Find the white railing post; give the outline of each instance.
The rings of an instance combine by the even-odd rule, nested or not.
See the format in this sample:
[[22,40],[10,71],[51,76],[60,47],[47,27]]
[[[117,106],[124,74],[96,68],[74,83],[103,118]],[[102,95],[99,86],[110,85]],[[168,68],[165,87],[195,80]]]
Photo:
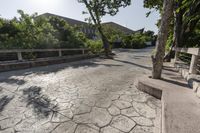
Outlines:
[[62,57],[62,51],[63,50],[59,49],[59,57]]
[[175,55],[173,64],[174,64],[175,67],[177,60],[178,62],[178,51],[175,51]]
[[82,53],[84,56],[85,52],[84,49],[82,49]]
[[17,56],[19,61],[22,61],[23,60],[22,55],[22,53],[21,52],[17,52]]
[[197,70],[198,66],[197,68],[198,60],[198,56],[196,55],[192,55],[191,63],[190,64],[189,73],[192,74],[197,74],[198,72]]

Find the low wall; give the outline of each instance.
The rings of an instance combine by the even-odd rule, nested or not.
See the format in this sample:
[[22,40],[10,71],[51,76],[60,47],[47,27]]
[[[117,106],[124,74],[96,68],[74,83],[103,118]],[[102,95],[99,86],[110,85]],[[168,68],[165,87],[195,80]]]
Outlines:
[[9,62],[5,62],[0,64],[0,72],[2,72],[14,70],[24,69],[33,67],[44,66],[50,65],[63,63],[77,61],[85,59],[89,59],[91,58],[98,57],[98,55],[88,55],[84,54],[86,55],[78,55],[62,57],[47,58],[34,60],[35,61],[21,61]]

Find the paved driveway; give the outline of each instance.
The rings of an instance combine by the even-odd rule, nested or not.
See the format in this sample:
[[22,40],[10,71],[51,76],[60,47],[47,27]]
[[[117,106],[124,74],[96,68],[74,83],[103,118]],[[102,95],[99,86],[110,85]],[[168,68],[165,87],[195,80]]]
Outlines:
[[136,78],[142,75],[150,73],[151,65],[150,56],[152,49],[132,50],[115,50],[116,54],[117,54],[114,60],[106,59],[93,59],[70,63],[34,68],[23,70],[0,73],[0,132],[5,133],[12,133],[16,132],[29,133],[47,133],[51,132],[56,133],[129,133],[152,133],[155,123],[156,112],[160,109],[160,101],[138,90],[137,89],[134,84]]

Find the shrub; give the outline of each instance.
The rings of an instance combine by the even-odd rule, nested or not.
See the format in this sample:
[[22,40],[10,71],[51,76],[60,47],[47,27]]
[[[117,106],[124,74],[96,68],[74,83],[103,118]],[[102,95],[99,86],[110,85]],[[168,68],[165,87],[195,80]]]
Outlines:
[[133,49],[145,48],[146,46],[145,42],[149,40],[148,36],[146,36],[142,34],[139,34],[135,33],[137,34],[128,35],[124,36],[122,40],[123,49],[124,48],[135,48]]
[[77,48],[84,47],[84,43],[86,42],[85,34],[78,32],[78,29],[76,29],[70,26],[63,20],[59,18],[55,17],[50,17],[48,18],[39,16],[38,18],[37,14],[29,15],[24,13],[23,11],[19,10],[18,12],[20,15],[19,19],[15,18],[11,20],[5,20],[1,18],[0,19],[0,49],[29,49],[36,48],[40,49],[51,48]]
[[86,48],[87,47],[94,53],[95,53],[99,54],[102,50],[103,46],[102,48],[103,45],[101,40],[87,40],[86,44]]

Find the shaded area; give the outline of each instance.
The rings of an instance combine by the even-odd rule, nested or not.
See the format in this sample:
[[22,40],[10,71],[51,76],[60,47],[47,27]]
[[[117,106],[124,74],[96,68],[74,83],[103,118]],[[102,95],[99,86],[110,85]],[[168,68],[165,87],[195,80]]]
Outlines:
[[193,81],[198,82],[200,83],[200,79],[195,78],[191,78],[187,81],[190,82],[195,82]]
[[[56,73],[64,70],[70,68],[74,69],[79,68],[87,69],[101,66],[110,67],[120,67],[125,65],[123,64],[117,64],[109,62],[108,64],[103,62],[108,60],[110,59],[106,59],[92,58],[94,59],[89,59],[80,61],[65,63],[38,67],[21,70],[6,72],[1,72],[0,77],[0,83],[16,84],[19,85],[25,84],[25,79],[24,81],[20,79],[13,79],[12,76],[28,76],[32,74],[43,74]],[[138,52],[139,54],[145,52],[149,52],[149,49],[142,49],[138,50],[132,49],[114,49],[116,50],[112,50],[116,53],[117,56],[119,54],[117,53],[122,53],[124,52],[129,59],[129,56],[131,60],[134,59],[138,60],[143,58],[143,55],[132,55],[130,56],[129,54],[137,53]],[[114,59],[116,61],[120,61],[118,62],[129,64],[146,69],[151,70],[151,67],[149,67],[135,63],[124,60],[120,60]]]
[[91,59],[79,61],[66,63],[50,65],[48,66],[43,66],[37,67],[21,70],[6,72],[2,72],[0,76],[0,83],[16,84],[21,85],[25,83],[25,81],[11,78],[13,76],[25,76],[23,77],[33,74],[43,74],[56,73],[65,69],[70,68],[76,69],[77,68],[84,68],[84,69],[96,67],[101,66],[110,67],[114,67],[112,66],[119,67],[124,65],[113,64],[109,63],[109,64],[102,63],[102,62],[107,59],[103,59],[93,58],[95,59]]
[[14,96],[10,97],[8,96],[4,96],[0,98],[0,112],[2,112],[7,104],[14,98]]
[[121,49],[115,49],[115,51],[121,52],[134,53],[141,53],[146,52],[150,49],[146,48],[142,49],[123,49],[119,48]]
[[177,81],[164,78],[162,78],[163,81],[177,85],[184,87],[189,87],[187,83],[184,83]]
[[122,66],[124,65],[113,64],[109,64],[111,63],[107,64],[101,62],[105,60],[103,59],[91,59],[89,60],[85,60],[77,62],[74,62],[54,65],[44,67],[34,68],[30,69],[33,70],[25,73],[26,74],[30,74],[34,73],[39,74],[43,74],[56,73],[65,69],[70,68],[76,69],[77,68],[82,68],[84,69],[96,67],[100,66],[111,67],[116,66],[114,67]]
[[175,77],[177,76],[173,76],[168,78],[178,80],[182,81],[186,81],[185,80],[182,76],[179,76]]
[[141,55],[141,56],[134,55],[134,57],[141,59],[142,58],[149,58],[149,56],[145,56]]
[[118,61],[119,62],[128,64],[132,65],[143,68],[149,70],[153,69],[151,68],[153,67],[149,67],[138,64],[131,62],[123,60],[113,59],[114,61]]
[[178,72],[178,70],[175,70],[174,67],[165,66],[164,65],[163,70],[166,70],[172,72]]
[[35,86],[32,86],[23,90],[23,94],[26,96],[25,101],[27,102],[27,106],[29,106],[33,107],[34,112],[38,115],[41,116],[48,117],[50,114],[51,113],[57,112],[58,108],[58,106],[51,103],[50,99],[46,96],[41,94],[41,90],[43,90],[39,87]]
[[21,85],[25,84],[25,80],[18,79],[11,78],[4,80],[0,80],[0,82],[3,82],[9,84],[14,84]]

